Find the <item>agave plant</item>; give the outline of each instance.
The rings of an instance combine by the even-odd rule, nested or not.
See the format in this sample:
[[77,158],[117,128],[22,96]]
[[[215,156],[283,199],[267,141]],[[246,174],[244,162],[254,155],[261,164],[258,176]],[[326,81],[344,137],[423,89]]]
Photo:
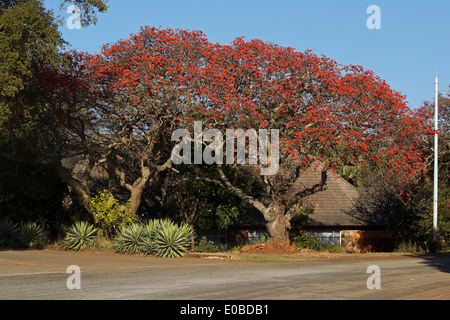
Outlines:
[[142,253],[146,255],[155,253],[154,239],[155,235],[155,230],[160,227],[159,226],[159,221],[161,220],[149,220],[143,227],[143,238],[141,244]]
[[10,245],[12,243],[16,240],[17,240],[19,233],[19,229],[17,224],[8,219],[7,219],[0,221],[0,246]]
[[85,221],[78,221],[73,224],[67,233],[64,240],[65,242],[64,246],[65,250],[74,250],[76,251],[83,250],[94,245],[97,228],[93,227],[95,226]]
[[126,226],[120,228],[114,240],[114,248],[116,252],[120,253],[137,254],[142,252],[142,244],[145,237],[144,227],[139,223],[135,223],[130,225]]
[[19,242],[22,246],[31,248],[36,247],[40,247],[44,245],[47,241],[47,236],[43,227],[39,225],[35,222],[29,222],[22,225],[20,229]]
[[158,226],[155,230],[153,243],[156,253],[157,257],[182,257],[188,250],[190,243],[191,238],[193,235],[193,231],[188,225],[184,224],[178,225],[169,220],[165,219],[158,222]]

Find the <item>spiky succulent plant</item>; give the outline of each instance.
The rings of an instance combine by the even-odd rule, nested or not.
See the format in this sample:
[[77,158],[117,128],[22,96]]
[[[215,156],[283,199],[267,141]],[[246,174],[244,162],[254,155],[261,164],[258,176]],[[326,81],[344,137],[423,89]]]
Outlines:
[[157,228],[155,226],[153,244],[155,252],[158,257],[181,257],[188,251],[193,231],[187,224],[178,225],[171,221],[166,219],[162,219],[164,220],[159,220]]
[[73,224],[70,228],[66,235],[64,240],[65,242],[64,246],[66,250],[73,250],[77,251],[86,249],[86,248],[94,246],[97,229],[91,224],[87,222],[83,221],[78,221]]
[[8,219],[7,219],[0,221],[0,246],[4,246],[12,244],[13,242],[17,240],[19,233],[19,229],[17,224],[12,221]]
[[19,235],[18,239],[20,244],[25,247],[31,248],[40,247],[46,243],[48,239],[44,228],[35,222],[27,222],[21,226]]
[[143,226],[139,223],[134,223],[127,226],[121,227],[115,237],[114,242],[114,248],[116,252],[120,253],[137,254],[142,253],[142,245],[145,235]]

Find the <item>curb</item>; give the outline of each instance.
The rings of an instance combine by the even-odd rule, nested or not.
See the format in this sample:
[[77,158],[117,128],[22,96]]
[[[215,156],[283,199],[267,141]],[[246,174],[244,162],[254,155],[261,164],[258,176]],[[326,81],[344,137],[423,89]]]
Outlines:
[[183,255],[186,258],[197,258],[201,259],[220,260],[239,260],[239,259],[231,255],[222,253],[187,253]]

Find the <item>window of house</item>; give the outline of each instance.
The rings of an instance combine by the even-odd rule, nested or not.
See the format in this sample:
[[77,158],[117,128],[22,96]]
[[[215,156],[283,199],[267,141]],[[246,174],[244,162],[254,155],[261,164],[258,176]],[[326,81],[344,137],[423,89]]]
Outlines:
[[209,232],[203,235],[204,236],[205,236],[207,242],[211,241],[216,245],[218,246],[220,251],[226,251],[227,247],[227,232],[225,231],[217,231],[213,232]]
[[336,245],[341,245],[341,232],[339,231],[312,231],[308,234],[313,238],[319,238],[322,242],[323,244]]

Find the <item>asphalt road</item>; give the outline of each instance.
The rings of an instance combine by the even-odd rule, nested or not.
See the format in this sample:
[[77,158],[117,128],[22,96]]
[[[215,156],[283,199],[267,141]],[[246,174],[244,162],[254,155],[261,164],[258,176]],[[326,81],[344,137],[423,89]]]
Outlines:
[[[409,299],[420,300],[450,300],[450,257],[416,257],[338,260],[332,261],[265,263],[254,263],[237,261],[207,260],[195,258],[168,259],[110,254],[81,253],[50,251],[0,251],[0,300],[198,300],[381,300]],[[67,273],[67,268],[73,265],[79,267],[79,273]],[[367,270],[371,266],[377,266],[379,273],[371,269]],[[379,288],[368,289],[368,282],[370,287],[379,284]]]

